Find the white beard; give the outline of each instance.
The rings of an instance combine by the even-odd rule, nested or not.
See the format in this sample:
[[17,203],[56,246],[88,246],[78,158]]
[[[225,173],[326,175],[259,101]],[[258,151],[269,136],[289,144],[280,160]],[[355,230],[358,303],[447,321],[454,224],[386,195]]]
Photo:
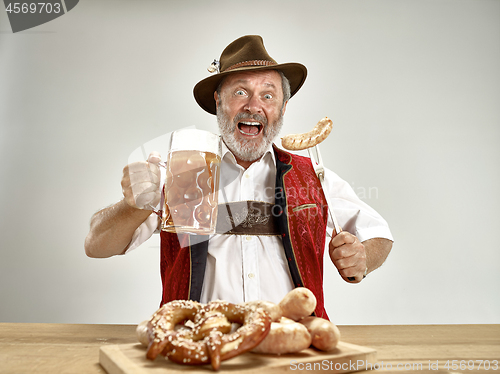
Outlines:
[[[266,118],[258,114],[253,115],[245,113],[239,113],[232,122],[223,110],[222,105],[217,108],[217,119],[219,128],[224,142],[230,151],[239,159],[243,161],[254,161],[258,159],[262,156],[278,135],[283,125],[283,115],[281,115],[275,123],[268,125]],[[236,125],[243,119],[252,119],[257,120],[263,123],[263,137],[262,141],[249,139],[250,140],[237,139],[235,135],[235,131],[239,131]]]

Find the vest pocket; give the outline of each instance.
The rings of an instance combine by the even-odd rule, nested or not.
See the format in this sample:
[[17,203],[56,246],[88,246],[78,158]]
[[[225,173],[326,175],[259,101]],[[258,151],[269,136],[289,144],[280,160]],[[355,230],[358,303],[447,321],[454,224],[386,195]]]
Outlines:
[[311,204],[305,204],[298,206],[294,207],[292,210],[292,212],[297,212],[306,209],[317,208],[317,205],[313,203]]

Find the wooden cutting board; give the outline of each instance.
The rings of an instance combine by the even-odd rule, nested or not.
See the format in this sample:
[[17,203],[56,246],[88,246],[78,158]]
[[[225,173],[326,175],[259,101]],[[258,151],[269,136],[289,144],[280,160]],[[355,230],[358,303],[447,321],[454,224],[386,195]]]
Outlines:
[[[238,356],[221,363],[220,373],[231,372],[250,374],[259,374],[289,372],[323,373],[327,372],[342,373],[365,370],[366,363],[376,364],[376,350],[367,347],[341,342],[334,351],[322,352],[312,349],[308,349],[295,354],[277,355],[270,355],[247,353]],[[181,365],[171,362],[161,356],[152,361],[146,359],[146,348],[140,344],[126,344],[122,345],[109,345],[100,347],[100,363],[108,374],[142,374],[165,373],[214,373],[210,365],[201,365],[197,366]]]

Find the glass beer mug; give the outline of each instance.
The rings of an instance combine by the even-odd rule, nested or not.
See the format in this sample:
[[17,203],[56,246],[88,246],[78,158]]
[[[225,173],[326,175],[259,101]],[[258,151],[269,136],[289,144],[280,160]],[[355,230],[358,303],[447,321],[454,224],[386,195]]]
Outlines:
[[169,232],[178,232],[198,234],[214,234],[216,229],[218,196],[221,156],[221,143],[220,136],[207,131],[195,129],[182,129],[172,133],[170,148],[166,163],[166,176],[163,191],[161,222],[161,230]]

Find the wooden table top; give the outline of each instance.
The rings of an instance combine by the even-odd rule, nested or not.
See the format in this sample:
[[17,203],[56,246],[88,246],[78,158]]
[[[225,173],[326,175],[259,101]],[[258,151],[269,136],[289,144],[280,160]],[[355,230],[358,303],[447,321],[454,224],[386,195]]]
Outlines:
[[[376,349],[379,368],[375,367],[373,373],[403,372],[438,373],[452,372],[469,373],[479,372],[500,373],[500,325],[395,325],[393,326],[339,326],[342,336],[342,341]],[[42,324],[16,323],[0,323],[0,373],[76,373],[80,374],[93,373],[106,373],[99,363],[99,348],[104,345],[136,343],[135,325]],[[304,372],[312,372],[305,367]]]

